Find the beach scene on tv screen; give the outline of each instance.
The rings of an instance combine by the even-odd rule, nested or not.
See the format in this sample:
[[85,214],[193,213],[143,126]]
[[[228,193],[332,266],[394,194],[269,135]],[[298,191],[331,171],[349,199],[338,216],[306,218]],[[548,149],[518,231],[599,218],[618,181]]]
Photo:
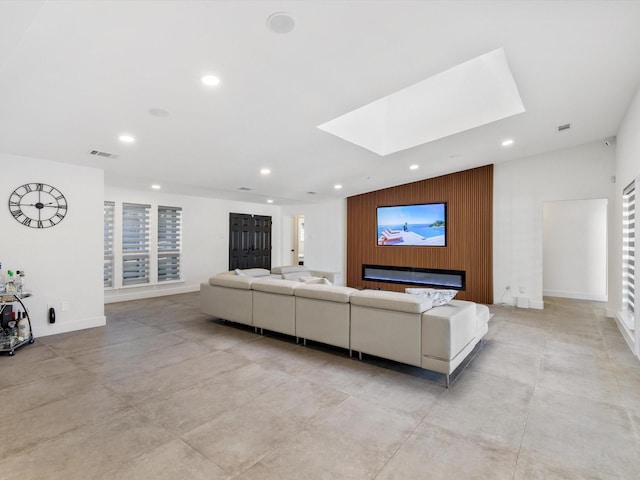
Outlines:
[[377,207],[377,244],[381,246],[393,245],[398,246],[445,246],[445,227],[445,204],[428,204],[399,206]]

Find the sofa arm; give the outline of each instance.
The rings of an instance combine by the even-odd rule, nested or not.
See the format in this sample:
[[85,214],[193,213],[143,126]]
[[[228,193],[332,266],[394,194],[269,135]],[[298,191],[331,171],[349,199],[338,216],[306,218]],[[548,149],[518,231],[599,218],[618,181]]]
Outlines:
[[476,305],[472,302],[456,301],[449,304],[425,311],[422,315],[422,355],[447,362],[452,360],[471,342],[475,339],[477,331]]

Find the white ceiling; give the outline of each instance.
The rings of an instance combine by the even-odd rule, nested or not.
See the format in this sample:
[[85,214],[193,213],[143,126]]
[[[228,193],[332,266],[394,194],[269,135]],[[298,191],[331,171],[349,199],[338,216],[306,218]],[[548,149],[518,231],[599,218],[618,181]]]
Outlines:
[[[0,1],[0,151],[104,169],[108,185],[148,188],[152,182],[162,184],[163,191],[262,202],[271,199],[280,205],[339,198],[482,165],[505,161],[614,136],[640,81],[640,1],[174,1]],[[384,157],[322,131],[316,126],[497,48],[503,48],[526,112]],[[287,34],[273,34],[265,24],[270,14],[285,11],[295,19],[295,29]],[[222,78],[219,87],[204,87],[198,79],[207,72]],[[98,158],[87,153],[94,149],[117,154],[115,159]],[[135,144],[122,144],[117,137],[126,132],[136,136]],[[156,117],[147,112],[154,107],[169,111],[169,117]],[[557,126],[571,122],[572,129],[558,134]],[[505,138],[514,138],[514,145],[504,149],[500,144]],[[270,176],[261,176],[260,168],[271,168]],[[339,182],[343,190],[332,189]]]

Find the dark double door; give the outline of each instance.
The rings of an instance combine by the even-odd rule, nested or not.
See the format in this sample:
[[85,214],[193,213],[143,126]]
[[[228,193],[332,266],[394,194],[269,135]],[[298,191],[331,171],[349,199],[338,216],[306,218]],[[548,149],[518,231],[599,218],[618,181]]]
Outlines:
[[260,268],[271,269],[271,216],[265,216],[234,213],[230,213],[229,222],[229,270],[249,268]]

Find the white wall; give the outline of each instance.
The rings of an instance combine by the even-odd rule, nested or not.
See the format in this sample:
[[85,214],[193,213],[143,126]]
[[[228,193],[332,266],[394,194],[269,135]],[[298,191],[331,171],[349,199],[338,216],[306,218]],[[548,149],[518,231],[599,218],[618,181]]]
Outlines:
[[[543,203],[548,201],[607,198],[610,206],[614,204],[614,186],[610,179],[615,173],[615,147],[605,147],[603,140],[568,149],[561,150],[494,165],[494,303],[512,302],[522,288],[531,308],[543,308]],[[512,293],[504,291],[509,284]],[[612,244],[611,234],[607,243]]]
[[549,296],[598,301],[607,301],[607,218],[608,200],[604,199],[559,201],[545,202],[543,206],[543,294]]
[[[242,213],[272,216],[272,266],[281,265],[282,261],[280,244],[282,244],[281,207],[272,205],[241,202],[189,196],[166,194],[161,191],[125,189],[106,186],[104,200],[116,202],[116,211],[123,202],[182,207],[183,223],[183,243],[181,257],[183,278],[181,282],[158,285],[130,286],[114,289],[110,289],[105,292],[105,302],[112,302],[194,291],[199,291],[200,283],[206,281],[213,275],[228,269],[229,213]],[[121,217],[116,217],[114,247],[118,248],[121,226]]]
[[[103,217],[102,219],[104,179],[102,170],[0,153],[0,199],[4,205],[0,209],[0,259],[4,270],[24,270],[26,288],[33,292],[33,296],[24,301],[29,311],[33,330],[36,337],[97,326],[105,324],[102,281]],[[57,226],[39,229],[26,227],[14,220],[7,207],[9,196],[13,190],[22,185],[29,182],[45,183],[55,187],[64,194],[69,206],[67,215]],[[57,314],[56,324],[48,323],[48,304],[54,306]],[[63,312],[62,302],[68,306]]]
[[[296,215],[304,215],[305,227],[305,242],[304,259],[305,265],[313,269],[329,271],[341,272],[344,280],[346,276],[346,199],[339,199],[320,204],[285,206],[282,211],[284,217],[290,217]],[[286,264],[290,263],[290,242],[288,242],[289,250],[282,253],[282,258],[287,260]],[[285,235],[292,235],[292,232],[284,232]]]

